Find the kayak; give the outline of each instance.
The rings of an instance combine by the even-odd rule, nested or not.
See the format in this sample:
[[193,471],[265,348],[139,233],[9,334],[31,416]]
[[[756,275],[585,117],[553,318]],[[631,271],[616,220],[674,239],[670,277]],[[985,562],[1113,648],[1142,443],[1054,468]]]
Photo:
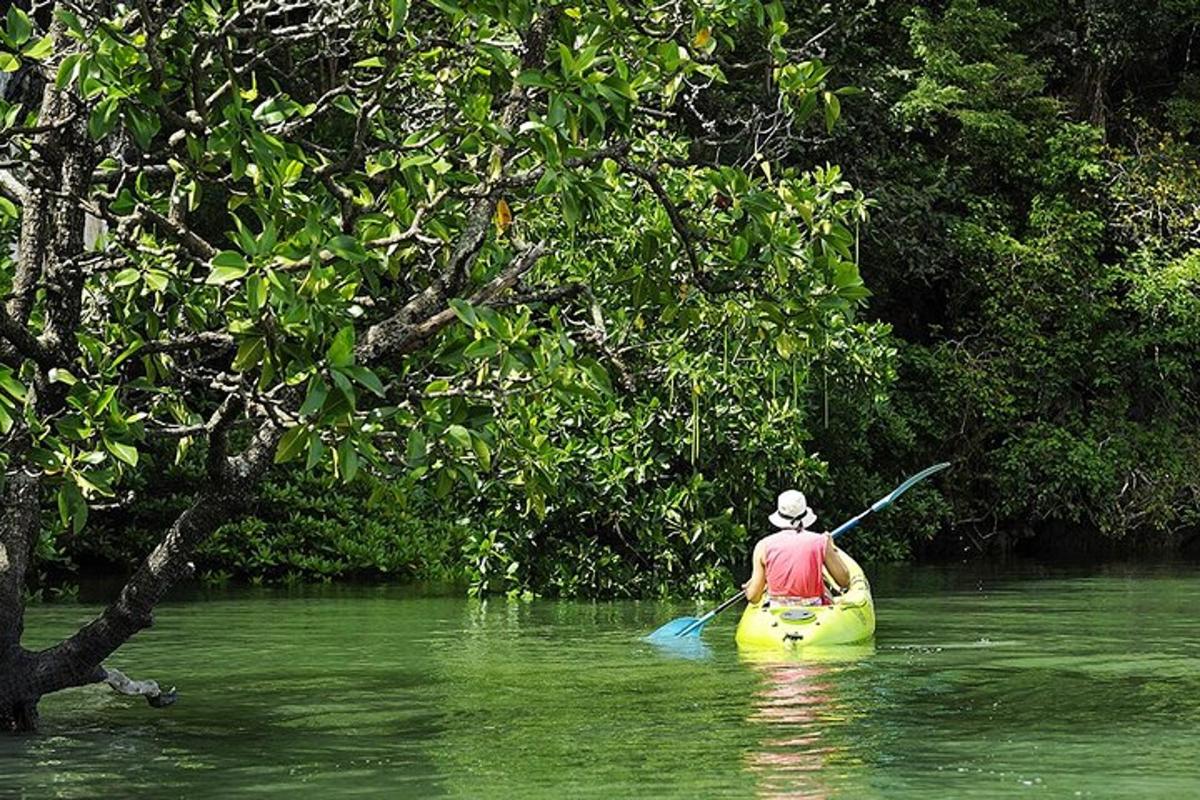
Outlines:
[[767,595],[758,603],[747,605],[736,630],[737,645],[744,649],[794,650],[866,642],[872,638],[875,630],[875,611],[869,583],[860,565],[842,551],[850,571],[850,585],[846,592],[836,597],[832,605],[822,606],[773,605]]

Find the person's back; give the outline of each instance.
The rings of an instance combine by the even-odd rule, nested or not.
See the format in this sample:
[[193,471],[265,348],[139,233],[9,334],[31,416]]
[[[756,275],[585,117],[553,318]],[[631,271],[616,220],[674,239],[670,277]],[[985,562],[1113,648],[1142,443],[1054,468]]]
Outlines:
[[767,536],[760,543],[765,569],[767,591],[773,599],[789,598],[810,602],[825,602],[827,595],[822,574],[828,540],[826,536],[808,531],[782,530]]

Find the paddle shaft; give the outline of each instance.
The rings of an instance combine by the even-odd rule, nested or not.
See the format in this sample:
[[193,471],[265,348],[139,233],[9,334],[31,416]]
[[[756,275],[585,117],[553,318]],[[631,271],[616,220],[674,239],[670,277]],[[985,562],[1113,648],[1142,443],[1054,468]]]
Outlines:
[[909,478],[898,487],[856,516],[836,528],[830,535],[834,539],[852,529],[873,512],[884,510],[896,501],[901,495],[918,482],[929,476],[949,467],[948,461],[934,465]]
[[[845,522],[830,533],[831,538],[835,539],[858,525],[861,521],[874,512],[888,508],[902,494],[914,484],[927,477],[948,467],[950,463],[944,462],[930,467],[911,477],[890,493],[853,518]],[[696,620],[678,633],[677,636],[684,636],[704,625],[719,613],[732,605],[745,596],[744,591],[740,591],[720,605]]]
[[731,606],[744,597],[744,591],[740,591],[725,601],[717,607],[704,615],[678,633],[677,636],[684,636],[699,627],[705,624],[722,611]]

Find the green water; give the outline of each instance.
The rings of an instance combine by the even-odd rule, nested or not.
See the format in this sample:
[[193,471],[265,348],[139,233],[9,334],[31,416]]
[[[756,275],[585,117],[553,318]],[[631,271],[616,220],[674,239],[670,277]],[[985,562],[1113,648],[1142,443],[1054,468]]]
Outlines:
[[[1029,566],[985,573],[959,566],[874,572],[880,629],[873,649],[823,661],[745,662],[731,644],[736,613],[714,623],[704,635],[709,649],[683,657],[655,650],[637,637],[694,606],[648,603],[486,602],[424,597],[395,588],[343,588],[302,592],[228,592],[165,604],[156,627],[122,650],[112,664],[132,674],[179,684],[182,699],[171,709],[156,710],[97,686],[46,698],[42,736],[0,739],[0,797],[449,797],[472,798],[652,797],[891,798],[968,797],[1193,797],[1200,794],[1200,566],[1174,565],[1054,569]],[[55,605],[31,609],[27,644],[48,643],[94,613],[91,606]]]

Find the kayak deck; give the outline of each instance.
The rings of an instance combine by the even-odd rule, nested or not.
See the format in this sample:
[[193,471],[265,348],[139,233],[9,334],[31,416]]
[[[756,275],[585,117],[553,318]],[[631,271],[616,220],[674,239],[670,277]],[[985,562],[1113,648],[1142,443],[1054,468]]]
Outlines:
[[794,650],[811,647],[860,643],[869,640],[875,632],[875,613],[869,583],[860,565],[843,552],[850,574],[850,584],[847,591],[835,599],[831,606],[815,606],[773,605],[767,596],[758,604],[747,604],[736,631],[736,641],[740,648],[751,649]]

